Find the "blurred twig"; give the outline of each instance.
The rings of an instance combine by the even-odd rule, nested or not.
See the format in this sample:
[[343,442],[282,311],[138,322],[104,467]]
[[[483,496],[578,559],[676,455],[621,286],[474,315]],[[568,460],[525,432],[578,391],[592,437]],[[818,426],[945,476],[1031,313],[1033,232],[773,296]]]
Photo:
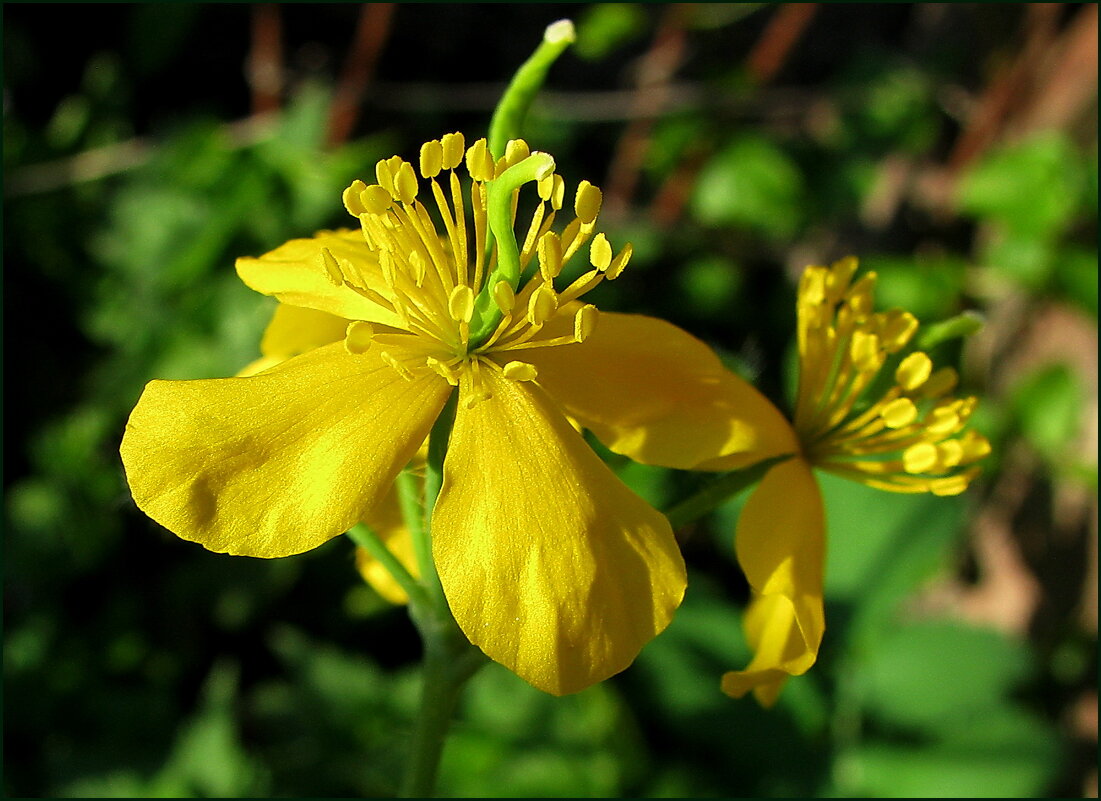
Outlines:
[[252,114],[257,115],[270,113],[279,110],[283,80],[282,23],[281,12],[277,4],[264,3],[252,5],[251,47],[248,60],[247,75],[252,97]]
[[679,3],[668,5],[656,31],[651,46],[639,61],[636,84],[632,106],[632,120],[619,139],[612,157],[606,181],[605,210],[610,217],[621,217],[626,210],[638,184],[639,174],[645,156],[654,122],[668,102],[672,77],[683,61],[686,40],[685,24],[693,9],[692,4]]
[[778,8],[746,60],[746,69],[758,85],[769,83],[781,69],[792,49],[801,37],[817,11],[818,3],[786,3]]
[[353,42],[332,101],[328,126],[328,145],[337,146],[347,141],[356,123],[360,106],[367,88],[373,77],[378,60],[388,36],[395,7],[395,3],[367,3],[362,6]]

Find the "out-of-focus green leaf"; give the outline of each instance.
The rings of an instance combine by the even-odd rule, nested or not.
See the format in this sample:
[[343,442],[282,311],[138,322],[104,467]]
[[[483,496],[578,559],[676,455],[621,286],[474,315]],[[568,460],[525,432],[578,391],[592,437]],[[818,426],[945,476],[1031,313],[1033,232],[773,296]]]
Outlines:
[[1039,719],[1029,714],[1006,707],[988,713],[954,729],[950,736],[934,743],[902,744],[871,742],[840,755],[835,774],[839,780],[838,794],[844,797],[943,798],[991,797],[995,798],[1042,797],[1059,765],[1059,747],[1050,729]]
[[[827,517],[826,595],[829,601],[842,604],[848,611],[850,620],[835,619],[835,625],[849,626],[849,638],[856,644],[875,638],[892,619],[899,602],[918,585],[943,566],[953,544],[961,534],[965,503],[961,497],[938,497],[930,495],[907,495],[884,492],[819,471],[817,475],[823,494]],[[835,628],[830,636],[835,637],[844,629]]]
[[968,171],[960,183],[958,201],[960,210],[970,215],[999,221],[1021,238],[1050,238],[1063,231],[1077,211],[1086,191],[1086,164],[1071,142],[1062,135],[1047,135],[990,151]]
[[703,257],[686,264],[679,274],[679,289],[683,295],[686,308],[705,318],[716,318],[732,314],[739,300],[738,295],[743,283],[742,274],[736,265],[728,259],[717,255]]
[[976,628],[953,622],[929,621],[898,626],[882,633],[861,658],[861,672],[865,706],[869,713],[881,720],[930,731],[951,730],[962,721],[969,721],[997,707],[1008,693],[1025,679],[1030,671],[1029,657],[1023,645],[994,630]]
[[1098,258],[1096,249],[1090,250],[1080,247],[1067,247],[1060,252],[1055,262],[1055,278],[1058,289],[1073,303],[1096,319],[1098,315]]
[[879,277],[876,286],[876,306],[883,309],[900,308],[909,311],[922,321],[934,321],[950,316],[959,310],[960,295],[963,289],[966,261],[960,257],[952,255],[926,256],[873,255],[861,257],[861,268],[876,272]]
[[1076,373],[1064,364],[1053,364],[1029,375],[1014,387],[1011,398],[1012,407],[1016,414],[1022,432],[1036,450],[1050,461],[1058,461],[1067,445],[1079,430],[1084,393]]
[[577,38],[574,49],[579,57],[589,60],[597,60],[605,57],[614,50],[637,36],[645,30],[648,21],[645,11],[636,4],[630,3],[597,3],[586,7],[577,20]]
[[737,137],[706,163],[700,172],[691,203],[694,214],[703,225],[744,227],[773,238],[789,238],[799,227],[803,219],[804,181],[798,165],[774,141],[752,134],[744,134]]

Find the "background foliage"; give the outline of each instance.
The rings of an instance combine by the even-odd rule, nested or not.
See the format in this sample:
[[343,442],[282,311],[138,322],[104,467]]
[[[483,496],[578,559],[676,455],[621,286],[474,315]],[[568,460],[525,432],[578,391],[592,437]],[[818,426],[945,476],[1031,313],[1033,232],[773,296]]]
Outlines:
[[[124,422],[147,379],[228,376],[252,359],[272,305],[236,280],[232,260],[346,221],[339,191],[380,159],[453,129],[480,136],[504,83],[554,19],[573,17],[580,40],[559,62],[528,123],[528,141],[554,154],[568,182],[587,178],[604,187],[610,239],[636,245],[629,277],[599,289],[598,306],[661,315],[697,333],[781,405],[791,392],[794,282],[802,266],[854,253],[880,274],[879,303],[909,307],[925,324],[971,309],[987,320],[979,336],[938,346],[936,360],[960,365],[966,388],[983,396],[978,426],[996,445],[983,480],[961,498],[893,496],[822,476],[829,516],[828,632],[819,666],[791,684],[771,712],[720,695],[719,674],[748,660],[739,622],[746,591],[730,549],[738,501],[679,535],[690,567],[690,592],[674,623],[625,673],[580,695],[554,700],[493,665],[470,685],[442,766],[441,793],[456,796],[1096,796],[1097,514],[1097,5],[868,5],[111,5],[4,5],[4,225],[6,364],[4,623],[4,792],[10,796],[351,796],[392,795],[416,693],[417,642],[407,619],[358,580],[343,537],[311,553],[272,562],[215,556],[165,533],[132,506],[116,453]],[[634,488],[660,507],[678,498],[694,479],[605,456]]]

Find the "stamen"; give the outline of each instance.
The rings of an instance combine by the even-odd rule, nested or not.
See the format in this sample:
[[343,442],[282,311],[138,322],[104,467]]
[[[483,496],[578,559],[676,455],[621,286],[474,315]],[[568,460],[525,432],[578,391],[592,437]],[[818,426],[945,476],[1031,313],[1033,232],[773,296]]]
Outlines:
[[368,350],[371,346],[374,335],[374,328],[370,323],[363,321],[352,321],[347,328],[344,341],[345,349],[352,354],[360,354]]
[[595,329],[599,315],[598,308],[591,304],[587,304],[578,310],[574,318],[574,339],[579,343],[585,341],[592,333]]
[[341,286],[344,282],[345,278],[336,259],[328,248],[321,248],[322,265],[326,276],[331,284],[335,286]]
[[367,211],[360,201],[360,195],[367,186],[362,180],[356,179],[352,183],[342,194],[342,199],[345,207],[351,215],[357,217]]
[[537,376],[537,370],[535,366],[528,363],[516,361],[511,361],[504,366],[503,371],[505,378],[515,381],[533,381]]
[[599,233],[594,237],[590,246],[590,262],[592,266],[602,271],[606,271],[610,266],[612,258],[612,250],[604,233]]
[[932,363],[928,356],[921,352],[913,352],[903,359],[896,370],[895,377],[896,381],[904,390],[911,392],[922,386],[929,378],[932,372]]
[[454,320],[469,323],[473,315],[475,296],[470,286],[460,284],[454,287],[451,292],[448,303],[448,309],[451,316]]
[[440,173],[443,166],[444,149],[442,143],[438,140],[434,140],[422,144],[420,151],[420,159],[419,163],[421,176],[426,179],[431,179]]
[[558,308],[558,298],[552,287],[548,284],[541,284],[531,296],[529,300],[527,318],[532,326],[541,326],[554,315]]
[[508,314],[514,307],[516,298],[515,293],[511,285],[506,281],[497,281],[493,289],[493,294],[495,303],[502,314]]

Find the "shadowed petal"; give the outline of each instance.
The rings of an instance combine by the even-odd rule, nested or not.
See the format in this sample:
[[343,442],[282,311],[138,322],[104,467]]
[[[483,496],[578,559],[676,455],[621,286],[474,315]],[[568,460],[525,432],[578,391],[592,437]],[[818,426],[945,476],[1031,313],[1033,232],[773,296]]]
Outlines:
[[792,428],[770,402],[749,384],[728,371],[704,343],[677,327],[653,317],[601,312],[594,331],[583,343],[527,350],[520,358],[537,366],[539,383],[564,410],[596,435],[610,449],[644,463],[683,469],[729,470],[744,467],[771,456],[795,452],[798,448]]
[[468,376],[460,384],[459,406],[445,464],[444,484],[432,518],[434,553],[439,574],[455,618],[468,638],[487,654],[540,689],[558,695],[579,691],[628,667],[644,644],[664,629],[683,596],[686,570],[667,521],[630,491],[590,449],[538,387],[507,380],[493,369],[483,375],[492,397],[466,409],[465,401],[474,393]]
[[802,674],[814,664],[824,631],[822,590],[825,540],[824,511],[820,491],[810,467],[800,459],[792,459],[772,467],[747,502],[738,521],[736,541],[737,556],[755,595],[745,617],[746,634],[756,654],[746,670],[724,674],[722,690],[738,698],[752,689],[763,705],[773,704],[787,676]]

